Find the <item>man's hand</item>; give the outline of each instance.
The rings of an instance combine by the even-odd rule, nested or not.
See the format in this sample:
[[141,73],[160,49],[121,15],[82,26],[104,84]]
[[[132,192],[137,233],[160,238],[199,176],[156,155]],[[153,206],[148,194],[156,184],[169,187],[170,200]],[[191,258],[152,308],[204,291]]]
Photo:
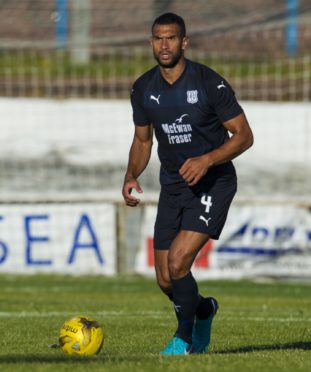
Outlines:
[[207,172],[210,167],[225,163],[233,159],[248,149],[253,143],[253,135],[250,127],[244,113],[242,113],[237,116],[223,123],[224,127],[232,134],[227,141],[219,147],[203,155],[186,160],[180,169],[179,172],[183,179],[187,182],[189,186],[194,186]]
[[188,184],[189,186],[193,186],[198,183],[201,178],[206,174],[210,166],[207,164],[209,163],[206,158],[206,154],[204,155],[187,159],[180,169],[179,173],[182,177]]
[[137,180],[133,178],[129,178],[124,181],[123,189],[122,190],[122,194],[124,198],[126,205],[133,207],[137,206],[141,200],[131,195],[132,189],[135,189],[138,193],[142,193],[143,191],[140,186],[138,181]]

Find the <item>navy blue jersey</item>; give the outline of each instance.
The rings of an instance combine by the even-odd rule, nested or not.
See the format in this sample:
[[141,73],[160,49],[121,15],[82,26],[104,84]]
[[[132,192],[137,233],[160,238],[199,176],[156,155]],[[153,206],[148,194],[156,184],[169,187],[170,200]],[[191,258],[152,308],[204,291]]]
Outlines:
[[[179,169],[188,158],[199,156],[209,152],[217,148],[227,141],[229,135],[227,130],[222,123],[242,113],[242,109],[236,100],[234,92],[226,80],[207,66],[187,60],[185,69],[179,79],[170,85],[162,76],[158,66],[153,68],[137,79],[133,86],[131,97],[134,124],[138,126],[153,125],[158,144],[158,154],[161,164],[160,180],[161,184],[170,184],[184,181],[179,174]],[[213,168],[207,173],[228,172],[234,172],[233,164],[230,162]]]

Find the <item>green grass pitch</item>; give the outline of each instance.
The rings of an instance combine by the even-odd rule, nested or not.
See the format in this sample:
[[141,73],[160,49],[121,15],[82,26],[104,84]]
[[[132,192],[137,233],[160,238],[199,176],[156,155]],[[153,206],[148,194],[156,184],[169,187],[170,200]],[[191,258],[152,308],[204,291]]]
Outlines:
[[[154,280],[135,277],[110,278],[98,276],[81,277],[44,275],[24,276],[0,275],[1,284],[0,299],[0,371],[7,371],[124,371],[128,372],[135,371],[211,371],[215,372],[234,371],[274,371],[311,371],[311,284],[295,283],[254,283],[247,281],[208,281],[199,282],[200,292],[204,295],[214,296],[218,299],[220,308],[213,324],[212,341],[208,355],[193,355],[182,357],[165,357],[159,355],[159,351],[163,348],[174,332],[176,324],[171,303],[161,294]],[[57,342],[60,327],[65,320],[77,314],[84,314],[95,317],[103,326],[105,334],[105,344],[99,355],[88,358],[67,357],[58,349],[50,349],[48,345]]]

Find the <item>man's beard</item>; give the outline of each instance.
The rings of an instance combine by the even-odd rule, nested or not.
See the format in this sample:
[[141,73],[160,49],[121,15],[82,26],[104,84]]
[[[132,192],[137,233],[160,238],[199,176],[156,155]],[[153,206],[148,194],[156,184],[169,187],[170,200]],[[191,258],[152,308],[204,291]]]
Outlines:
[[170,62],[166,63],[161,62],[159,55],[158,57],[154,52],[154,57],[155,59],[161,67],[166,68],[171,68],[175,67],[183,56],[183,52],[185,52],[181,49],[180,48],[179,52],[174,55],[173,54],[173,58]]

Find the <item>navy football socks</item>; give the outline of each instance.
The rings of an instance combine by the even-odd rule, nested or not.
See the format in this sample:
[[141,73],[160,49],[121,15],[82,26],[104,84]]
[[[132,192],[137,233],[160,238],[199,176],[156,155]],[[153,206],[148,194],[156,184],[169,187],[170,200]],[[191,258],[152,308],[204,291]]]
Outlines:
[[179,337],[190,344],[192,343],[192,330],[197,307],[200,302],[201,297],[198,293],[198,287],[196,282],[190,271],[185,277],[175,280],[171,280],[172,286],[173,297],[173,301],[178,322],[178,327],[175,335]]
[[214,308],[211,303],[211,301],[209,298],[205,298],[201,296],[200,297],[200,301],[196,311],[196,315],[198,319],[203,320],[204,320],[210,317],[212,314],[214,310]]

